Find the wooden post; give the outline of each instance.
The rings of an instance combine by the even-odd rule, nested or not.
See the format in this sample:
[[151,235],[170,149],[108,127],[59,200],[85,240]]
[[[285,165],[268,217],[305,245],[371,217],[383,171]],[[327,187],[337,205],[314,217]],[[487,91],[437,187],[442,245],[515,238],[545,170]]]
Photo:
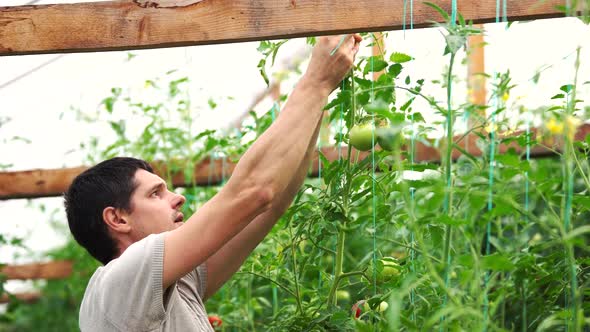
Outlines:
[[[377,32],[373,34],[372,56],[378,56],[383,57],[385,54],[385,45],[384,41],[383,34],[382,32]],[[373,75],[373,80],[377,80],[384,72],[385,71],[381,71],[379,72],[374,72]]]
[[[484,38],[483,34],[479,34],[468,37],[467,46],[468,78],[468,101],[473,104],[484,106],[486,103],[486,94],[485,63]],[[485,111],[482,107],[475,116],[485,116]],[[470,117],[469,123],[470,127],[473,123],[473,117]],[[476,25],[474,27],[483,29],[483,25]]]

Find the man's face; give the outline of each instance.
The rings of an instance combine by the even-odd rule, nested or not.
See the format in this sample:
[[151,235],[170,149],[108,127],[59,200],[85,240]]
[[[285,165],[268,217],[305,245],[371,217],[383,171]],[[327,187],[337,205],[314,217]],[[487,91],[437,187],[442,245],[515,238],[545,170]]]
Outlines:
[[140,240],[151,234],[155,234],[176,229],[182,225],[184,217],[180,211],[181,206],[186,202],[184,197],[168,190],[165,182],[158,176],[140,168],[135,174],[135,180],[137,187],[131,197],[131,213],[126,215],[131,227],[131,236],[136,241]]

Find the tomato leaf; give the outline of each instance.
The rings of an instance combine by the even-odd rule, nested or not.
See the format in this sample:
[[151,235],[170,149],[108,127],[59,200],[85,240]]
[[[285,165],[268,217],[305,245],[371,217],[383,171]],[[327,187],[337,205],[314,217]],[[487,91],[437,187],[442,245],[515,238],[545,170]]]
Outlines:
[[402,53],[395,52],[390,55],[390,61],[397,63],[404,63],[413,60],[414,58],[406,54]]

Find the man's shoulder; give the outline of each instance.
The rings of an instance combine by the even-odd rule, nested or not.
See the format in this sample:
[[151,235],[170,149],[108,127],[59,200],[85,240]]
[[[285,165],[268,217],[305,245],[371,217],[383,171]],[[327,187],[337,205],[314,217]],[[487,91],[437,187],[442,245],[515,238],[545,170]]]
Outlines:
[[132,244],[118,257],[112,260],[107,264],[96,269],[87,285],[80,309],[80,324],[86,326],[110,326],[108,330],[118,330],[123,331],[130,330],[125,326],[150,326],[162,318],[161,303],[161,282],[157,275],[158,269],[155,265],[161,265],[163,261],[163,234],[154,234]]

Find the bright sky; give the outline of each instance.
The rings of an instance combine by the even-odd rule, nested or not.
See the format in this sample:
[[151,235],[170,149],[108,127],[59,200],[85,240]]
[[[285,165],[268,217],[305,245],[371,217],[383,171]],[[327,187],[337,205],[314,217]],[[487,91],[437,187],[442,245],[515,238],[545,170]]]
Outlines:
[[[54,55],[13,56],[0,58],[0,123],[10,120],[0,126],[0,164],[12,164],[11,170],[76,166],[82,163],[83,153],[70,152],[90,135],[104,134],[100,126],[81,125],[69,109],[75,107],[87,112],[93,112],[113,87],[140,89],[146,80],[163,76],[168,70],[175,69],[189,76],[193,83],[190,90],[193,103],[204,110],[210,97],[225,101],[213,112],[201,111],[199,118],[203,128],[216,128],[228,123],[230,119],[242,113],[255,94],[266,87],[256,67],[261,56],[256,50],[258,43],[237,44],[133,51],[136,57],[127,62],[128,52],[115,52]],[[521,97],[521,103],[531,108],[549,104],[550,97],[557,93],[561,85],[571,83],[574,71],[575,48],[582,45],[582,59],[589,59],[590,29],[576,19],[553,19],[512,25],[507,31],[504,25],[487,24],[486,72],[510,70],[514,83],[519,84],[510,98]],[[64,239],[50,227],[48,213],[41,213],[38,208],[31,208],[26,200],[0,201],[0,234],[27,238],[25,243],[37,254],[63,243]],[[439,79],[448,61],[442,54],[444,40],[437,29],[422,29],[413,31],[391,33],[386,41],[386,49],[407,53],[417,59],[406,67],[412,78]],[[62,226],[66,225],[60,198],[34,199],[33,205],[45,204],[48,211],[56,211],[52,219]],[[0,251],[0,263],[24,262],[31,260],[28,254],[10,248]],[[304,39],[287,43],[284,50],[279,51],[278,65],[303,45]],[[583,61],[579,76],[581,83],[590,80],[590,66]],[[530,80],[537,71],[547,65],[554,65],[542,73],[540,83],[535,85]],[[31,74],[8,84],[11,80],[48,61],[52,62]],[[466,86],[462,83],[456,86],[457,102],[463,102]],[[423,90],[442,100],[444,95],[429,84]],[[590,85],[580,86],[580,98],[587,97]],[[462,79],[466,74],[466,66],[459,66],[455,72]],[[18,5],[27,2],[8,0],[8,5]],[[289,81],[282,90],[286,92],[295,81]],[[8,286],[15,289],[23,286],[19,282]],[[16,136],[23,137],[31,142],[12,139]],[[232,101],[225,100],[229,96],[235,97]]]

